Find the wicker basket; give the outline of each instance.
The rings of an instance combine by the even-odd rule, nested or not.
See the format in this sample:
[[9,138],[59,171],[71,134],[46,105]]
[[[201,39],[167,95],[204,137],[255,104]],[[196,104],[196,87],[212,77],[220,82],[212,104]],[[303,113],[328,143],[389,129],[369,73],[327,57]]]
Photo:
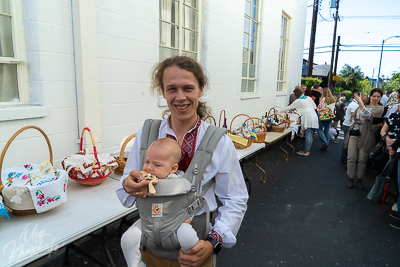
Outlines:
[[[287,112],[284,111],[282,107],[276,106],[273,107],[267,112],[265,117],[267,118],[268,117],[272,114],[279,114],[286,120],[288,119],[288,115]],[[270,112],[273,111],[273,113]]]
[[205,116],[204,121],[209,123],[210,124],[214,124],[212,125],[216,126],[216,121],[214,117],[210,115],[206,117]]
[[100,166],[99,159],[98,161],[97,155],[98,155],[93,136],[89,128],[85,127],[82,131],[80,142],[80,150],[77,154],[85,155],[85,150],[83,150],[83,138],[85,130],[89,132],[91,139],[93,147],[95,161],[94,159],[92,170],[84,174],[82,173],[81,169],[77,167],[73,167],[69,169],[67,165],[66,167],[63,160],[61,163],[64,169],[68,171],[69,177],[79,183],[86,186],[93,186],[101,184],[113,171],[117,167],[105,166]]
[[[50,141],[47,136],[44,132],[43,130],[36,126],[26,126],[17,131],[9,140],[6,144],[4,148],[0,157],[0,195],[4,186],[2,183],[1,177],[1,173],[4,157],[8,148],[11,144],[14,139],[22,132],[26,130],[31,128],[36,129],[41,132],[44,137],[46,140],[48,146],[51,164],[53,165],[53,159],[52,148],[50,142]],[[33,209],[22,210],[18,210],[12,209],[12,214],[17,215],[30,215],[35,214],[37,213],[32,200],[31,198],[27,198],[28,201],[32,202],[32,205]],[[30,195],[29,190],[28,193]]]
[[134,133],[126,139],[122,145],[120,152],[119,158],[116,158],[116,160],[119,165],[114,171],[115,173],[119,175],[123,175],[124,170],[127,160],[127,158],[124,158],[124,155],[125,149],[128,143],[135,137],[136,137],[137,133]]
[[[253,140],[254,143],[263,143],[265,140],[267,133],[267,126],[263,120],[259,118],[255,117],[251,117],[251,119],[257,120],[261,122],[263,125],[264,123],[264,131],[261,133],[260,134],[256,134],[257,136],[257,140]],[[246,123],[249,119],[248,119],[244,122]]]
[[277,116],[281,117],[279,125],[277,125],[271,124],[272,128],[271,132],[282,132],[289,126],[288,122],[290,122],[281,115],[282,114],[276,113],[274,114],[272,114],[267,117],[267,122],[269,118],[273,116]]
[[[252,139],[251,136],[248,138],[246,138],[242,137],[248,141],[246,146],[236,142],[232,140],[234,144],[235,148],[239,149],[243,149],[247,148],[251,146],[253,142],[253,137]],[[245,114],[238,114],[232,119],[229,130],[230,132],[232,128],[232,124],[235,119],[240,116],[245,116],[249,118],[246,120],[252,120],[254,126],[254,122],[251,117]],[[243,122],[242,127],[244,124]]]

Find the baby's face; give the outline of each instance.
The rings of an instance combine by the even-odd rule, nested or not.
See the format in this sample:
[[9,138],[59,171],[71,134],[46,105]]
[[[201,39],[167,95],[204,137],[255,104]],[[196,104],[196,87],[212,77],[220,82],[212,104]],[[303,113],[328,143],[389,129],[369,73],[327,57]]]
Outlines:
[[167,177],[172,171],[174,163],[171,157],[163,150],[153,146],[150,146],[147,151],[144,165],[143,170],[146,171],[160,179],[163,179]]

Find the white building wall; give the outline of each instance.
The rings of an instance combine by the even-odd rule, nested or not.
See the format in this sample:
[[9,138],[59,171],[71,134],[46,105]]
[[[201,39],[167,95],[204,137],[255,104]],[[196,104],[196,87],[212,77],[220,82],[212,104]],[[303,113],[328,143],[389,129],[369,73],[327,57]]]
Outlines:
[[[33,103],[37,103],[45,106],[48,114],[41,118],[24,119],[0,121],[0,149],[2,149],[13,134],[22,127],[29,125],[35,125],[41,128],[49,137],[53,150],[54,162],[59,162],[65,155],[76,152],[79,148],[73,142],[78,138],[77,129],[77,123],[74,58],[71,10],[71,0],[44,0],[38,1],[24,0],[23,4],[24,8],[23,12],[24,18],[23,24],[25,29],[30,97]],[[7,151],[3,164],[3,168],[34,162],[40,163],[43,159],[50,158],[46,142],[41,133],[34,129],[29,129],[20,134]],[[25,115],[30,118],[30,113]]]
[[138,0],[134,1],[128,0],[114,1],[102,0],[96,2],[98,27],[97,28],[99,67],[100,99],[103,151],[111,152],[118,148],[123,138],[138,131],[146,118],[159,118],[163,108],[158,108],[157,98],[149,94],[151,69],[159,59],[159,49],[158,45],[159,35],[159,20],[158,0]]
[[[246,98],[241,92],[242,51],[243,45],[244,11],[245,5],[244,0],[203,0],[202,39],[201,62],[207,71],[210,79],[210,84],[204,99],[212,109],[217,122],[221,109],[227,109],[228,125],[234,116],[241,113],[260,117],[273,106],[287,106],[289,94],[300,81],[306,18],[306,0],[264,0],[262,7],[260,44],[258,59],[258,73],[257,92],[253,98]],[[97,40],[98,61],[92,63],[98,66],[100,106],[101,141],[103,151],[111,152],[118,148],[123,138],[137,132],[146,118],[161,118],[161,114],[165,107],[159,107],[157,96],[150,96],[150,71],[159,58],[159,0],[96,0]],[[0,148],[2,148],[14,132],[25,125],[37,125],[47,133],[51,141],[56,165],[65,156],[78,151],[77,139],[79,138],[74,57],[73,29],[71,0],[24,0],[24,10],[29,78],[29,89],[32,97],[37,98],[35,102],[46,106],[47,115],[42,118],[0,121]],[[46,145],[39,133],[32,130],[23,134],[7,153],[4,168],[30,162],[37,162],[46,158],[48,153]],[[276,92],[277,71],[282,11],[290,17],[289,46],[287,65],[287,92],[281,93]],[[237,124],[241,123],[242,119],[237,118]]]

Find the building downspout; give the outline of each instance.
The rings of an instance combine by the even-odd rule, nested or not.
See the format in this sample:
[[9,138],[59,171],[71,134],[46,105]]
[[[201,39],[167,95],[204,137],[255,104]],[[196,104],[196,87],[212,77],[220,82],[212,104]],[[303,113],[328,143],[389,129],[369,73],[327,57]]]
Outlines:
[[[86,126],[91,129],[96,145],[98,153],[102,151],[101,132],[100,107],[97,46],[97,34],[96,5],[95,0],[72,0],[71,3],[73,35],[74,58],[75,70],[76,95],[77,101],[78,137],[78,141],[82,131]],[[92,149],[91,139],[87,135],[84,139],[84,148]]]

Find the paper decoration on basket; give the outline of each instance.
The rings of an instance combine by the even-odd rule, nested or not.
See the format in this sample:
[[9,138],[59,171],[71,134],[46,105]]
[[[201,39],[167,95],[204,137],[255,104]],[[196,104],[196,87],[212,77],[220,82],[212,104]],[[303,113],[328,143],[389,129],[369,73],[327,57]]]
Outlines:
[[251,129],[251,137],[256,140],[257,140],[257,135],[255,129]]
[[[72,155],[67,156],[62,160],[61,165],[63,169],[67,171],[70,178],[74,180],[83,185],[90,186],[101,184],[118,166],[116,159],[109,153],[104,153],[98,154],[92,134],[89,128],[85,127],[82,132],[81,136],[80,147],[80,152]],[[83,149],[83,136],[85,131],[88,131],[90,135],[93,147],[93,153],[87,152],[86,149]]]
[[[66,192],[68,180],[68,176],[66,171],[62,170],[49,171],[43,176],[37,164],[28,164],[2,170],[1,175],[3,184],[4,184],[3,194],[7,195],[11,206],[16,207],[26,205],[26,199],[23,195],[29,191],[35,209],[37,213],[48,211],[66,202],[67,200]],[[43,163],[39,166],[48,166],[48,160]]]
[[3,199],[1,195],[0,196],[0,216],[6,216],[7,219],[10,220],[9,216],[5,207],[3,203]]

